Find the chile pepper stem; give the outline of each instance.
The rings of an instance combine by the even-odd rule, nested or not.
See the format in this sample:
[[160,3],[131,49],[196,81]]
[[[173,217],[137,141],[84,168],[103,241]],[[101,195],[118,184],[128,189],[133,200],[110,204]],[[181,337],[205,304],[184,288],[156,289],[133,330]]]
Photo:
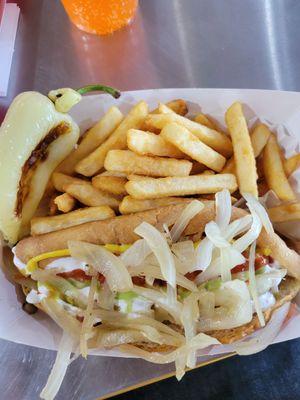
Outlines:
[[121,94],[117,89],[110,87],[102,85],[89,85],[76,89],[77,92],[82,95],[89,92],[94,91],[102,91],[107,93],[111,95],[115,98],[119,98]]

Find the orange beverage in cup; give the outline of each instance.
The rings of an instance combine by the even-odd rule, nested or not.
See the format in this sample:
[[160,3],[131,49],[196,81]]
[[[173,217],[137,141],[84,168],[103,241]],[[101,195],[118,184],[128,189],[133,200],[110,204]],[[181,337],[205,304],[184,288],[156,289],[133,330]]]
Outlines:
[[91,33],[103,35],[111,33],[129,24],[135,15],[138,4],[138,0],[62,0],[62,3],[70,19],[79,29]]

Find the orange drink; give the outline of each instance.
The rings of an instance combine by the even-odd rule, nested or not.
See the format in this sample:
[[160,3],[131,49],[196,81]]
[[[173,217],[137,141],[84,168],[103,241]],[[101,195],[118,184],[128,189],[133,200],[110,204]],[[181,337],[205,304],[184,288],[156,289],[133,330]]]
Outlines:
[[135,14],[138,4],[138,0],[62,0],[62,3],[71,21],[81,30],[91,33],[103,35],[111,33],[129,24]]

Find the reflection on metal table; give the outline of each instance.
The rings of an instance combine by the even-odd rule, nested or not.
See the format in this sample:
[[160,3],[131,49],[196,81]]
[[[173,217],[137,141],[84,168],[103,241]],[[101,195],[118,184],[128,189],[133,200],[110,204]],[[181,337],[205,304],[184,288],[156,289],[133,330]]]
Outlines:
[[[300,3],[296,0],[277,1],[263,0],[201,0],[171,0],[167,1],[153,0],[141,0],[137,16],[130,26],[110,36],[98,37],[79,31],[69,22],[59,1],[33,0],[19,1],[21,12],[8,96],[0,99],[0,119],[14,96],[24,90],[37,90],[45,93],[50,89],[63,86],[78,87],[94,82],[100,82],[126,90],[167,87],[228,87],[300,90],[300,61],[298,16],[300,12]],[[140,382],[172,372],[172,366],[154,365],[138,360],[92,357],[87,360],[77,359],[69,369],[58,399],[91,400]],[[36,398],[46,380],[55,356],[53,352],[33,348],[0,340],[0,378],[1,398],[8,400],[31,400]]]

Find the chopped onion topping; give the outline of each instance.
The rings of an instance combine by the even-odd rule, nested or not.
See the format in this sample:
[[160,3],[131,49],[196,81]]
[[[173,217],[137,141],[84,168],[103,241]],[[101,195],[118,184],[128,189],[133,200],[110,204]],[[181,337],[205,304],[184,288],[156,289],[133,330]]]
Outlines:
[[243,217],[233,221],[228,226],[224,231],[224,236],[226,240],[230,241],[236,236],[246,231],[247,230],[251,227],[252,220],[252,216],[251,215],[247,215]]
[[[137,269],[138,268],[129,268],[129,272],[132,276],[136,276],[136,274],[156,279],[164,280],[164,278],[159,267],[152,265],[143,265],[145,266],[141,266]],[[196,285],[190,280],[183,275],[179,273],[176,273],[176,279],[177,285],[178,285],[189,290],[193,292],[195,292],[198,290]]]
[[198,329],[203,332],[207,331],[216,330],[231,329],[240,326],[249,322],[252,320],[252,307],[250,295],[248,288],[245,282],[237,279],[223,283],[221,287],[213,292],[215,296],[215,307],[212,318],[206,318],[200,315],[200,321],[198,324]]
[[258,237],[260,233],[262,228],[262,224],[260,219],[256,213],[252,210],[251,209],[252,218],[252,222],[250,230],[241,237],[238,239],[233,243],[233,247],[240,252],[242,252],[248,248]]
[[[186,240],[186,241],[174,243],[171,246],[171,250],[175,256],[175,263],[177,270],[181,273],[186,274],[186,273],[194,271],[196,268],[196,252],[194,247],[194,243],[190,240]],[[179,261],[176,263],[177,259]]]
[[53,400],[58,392],[66,373],[68,367],[70,363],[70,359],[72,351],[76,347],[76,343],[64,330],[59,346],[55,362],[53,366],[50,374],[48,378],[47,382],[40,395],[41,399],[48,400]]
[[216,247],[221,248],[229,247],[230,245],[226,239],[224,239],[219,226],[214,221],[210,221],[212,222],[207,223],[205,229],[205,233],[208,238]]
[[134,292],[150,300],[155,304],[166,310],[174,319],[176,323],[177,322],[180,323],[180,317],[182,309],[182,304],[176,300],[175,301],[175,302],[170,304],[168,297],[166,294],[157,290],[141,287],[134,285],[134,289],[133,287]]
[[148,361],[160,364],[164,364],[176,361],[177,359],[176,365],[177,369],[176,374],[177,379],[179,380],[182,378],[184,371],[182,366],[183,364],[181,357],[185,357],[192,350],[196,351],[207,347],[211,345],[221,344],[218,340],[203,333],[200,333],[195,336],[186,344],[180,347],[172,352],[165,354],[150,352],[146,351],[134,346],[130,345],[123,345],[119,347],[120,350]]
[[144,239],[140,239],[133,243],[133,245],[128,248],[125,252],[120,255],[120,258],[123,262],[126,267],[134,267],[138,266],[142,264],[148,255],[149,256],[152,252],[152,251],[145,240]]
[[168,297],[169,304],[176,302],[176,271],[174,259],[169,246],[166,239],[163,234],[154,227],[148,223],[144,222],[136,228],[134,232],[144,238],[151,249],[155,255],[159,263],[162,274],[164,278],[167,282],[174,290],[168,292],[169,296]]
[[185,340],[184,336],[180,333],[174,330],[165,324],[147,316],[136,313],[122,313],[114,311],[95,310],[95,316],[99,317],[102,321],[107,322],[111,324],[120,324],[127,327],[133,325],[138,325],[138,324],[151,326],[161,332],[174,336],[179,339],[183,344]]
[[260,219],[265,229],[268,233],[273,233],[274,229],[267,212],[263,205],[251,194],[249,193],[244,193],[243,196],[246,199],[249,210],[255,211]]
[[228,248],[221,248],[220,251],[220,255],[221,273],[221,277],[223,282],[230,281],[231,279],[231,271],[232,261],[230,257],[231,256],[230,249]]
[[277,336],[289,311],[291,302],[288,302],[281,306],[279,309],[275,310],[270,320],[265,327],[261,329],[256,332],[249,338],[240,342],[235,343],[229,346],[228,345],[229,351],[234,351],[240,355],[247,355],[254,354],[263,350],[273,343],[274,340]]
[[215,197],[216,207],[216,222],[220,229],[223,230],[227,227],[230,222],[232,210],[230,192],[226,189],[225,189],[220,192],[216,193]]
[[256,242],[255,240],[250,247],[249,260],[249,288],[253,301],[254,305],[261,327],[265,326],[265,321],[263,313],[260,305],[259,298],[256,285],[255,270],[255,258],[256,246]]
[[61,327],[64,331],[74,338],[78,339],[79,334],[81,327],[81,323],[77,319],[64,309],[63,305],[57,300],[48,296],[47,298],[42,300],[41,304],[46,313],[55,321],[57,325]]
[[87,306],[85,311],[84,312],[84,317],[83,322],[81,327],[80,338],[80,350],[83,357],[86,358],[88,353],[87,340],[91,338],[92,337],[92,333],[93,321],[92,312],[94,304],[95,293],[97,288],[97,280],[94,276],[91,281],[91,284],[89,290]]
[[173,226],[170,232],[170,236],[171,236],[173,242],[179,241],[178,240],[186,227],[191,220],[193,218],[204,208],[204,204],[198,200],[194,200],[186,206],[181,214],[178,219]]
[[114,292],[125,292],[131,290],[133,286],[131,278],[126,268],[121,259],[104,248],[100,246],[84,242],[76,241],[69,241],[68,244],[72,257],[85,262],[93,267],[98,272],[104,275],[110,288]]
[[[199,317],[199,307],[198,302],[199,294],[192,293],[188,297],[184,299],[182,312],[181,319],[183,327],[184,327],[185,335],[187,343],[196,335],[196,322]],[[196,354],[195,350],[191,350],[191,352],[187,356],[187,360],[185,360],[184,364],[191,368],[194,368],[196,364]]]
[[197,248],[197,262],[196,260],[197,269],[204,270],[209,266],[212,260],[213,247],[214,247],[213,243],[206,237],[200,243]]

